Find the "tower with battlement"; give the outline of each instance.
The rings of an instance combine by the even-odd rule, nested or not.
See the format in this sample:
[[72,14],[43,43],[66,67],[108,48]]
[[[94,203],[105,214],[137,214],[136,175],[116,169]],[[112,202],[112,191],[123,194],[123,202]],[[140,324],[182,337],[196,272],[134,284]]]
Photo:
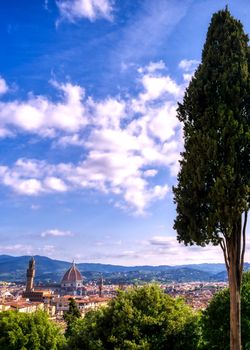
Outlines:
[[34,291],[34,286],[35,268],[35,261],[34,257],[32,257],[29,262],[29,265],[26,274],[26,292],[29,292]]
[[98,292],[100,299],[103,295],[103,278],[102,275],[99,281],[99,289],[98,287],[99,290],[99,294]]
[[35,290],[34,286],[35,270],[35,260],[33,256],[29,261],[28,269],[26,271],[26,288],[22,295],[24,299],[28,299],[31,301],[38,302],[42,302],[42,301],[51,299],[53,294],[51,290]]

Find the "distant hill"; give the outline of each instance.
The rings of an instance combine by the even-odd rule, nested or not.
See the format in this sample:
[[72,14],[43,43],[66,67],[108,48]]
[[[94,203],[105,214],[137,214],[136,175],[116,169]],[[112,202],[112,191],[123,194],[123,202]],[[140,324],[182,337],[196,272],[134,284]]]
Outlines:
[[[158,281],[165,282],[170,282],[174,281],[179,282],[204,281],[225,281],[227,277],[224,264],[200,264],[182,265],[170,266],[166,265],[156,266],[125,266],[105,264],[89,263],[79,263],[77,266],[87,281],[97,279],[102,275],[107,283],[122,283]],[[67,269],[71,266],[71,263],[37,255],[35,256],[36,266],[36,282],[59,282]],[[11,281],[25,281],[26,271],[30,256],[25,256],[15,257],[7,255],[0,255],[0,280]],[[245,267],[246,270],[250,269],[250,264],[246,262]]]
[[[16,257],[5,255],[0,255],[0,280],[7,280],[24,281],[25,279],[27,266],[31,256],[24,256]],[[47,257],[39,256],[35,256],[36,266],[36,279],[43,281],[49,279],[55,281],[59,281],[65,271],[69,268],[71,264],[67,262],[51,259]]]

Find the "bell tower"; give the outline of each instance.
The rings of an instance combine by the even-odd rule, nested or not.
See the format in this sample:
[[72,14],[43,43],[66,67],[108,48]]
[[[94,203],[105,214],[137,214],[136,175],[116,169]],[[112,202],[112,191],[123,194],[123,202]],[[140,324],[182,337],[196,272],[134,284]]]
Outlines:
[[29,265],[26,274],[27,279],[26,280],[26,292],[30,292],[34,290],[34,286],[35,268],[35,261],[34,257],[32,257],[29,262]]
[[101,277],[99,281],[99,297],[101,298],[103,295],[103,278]]

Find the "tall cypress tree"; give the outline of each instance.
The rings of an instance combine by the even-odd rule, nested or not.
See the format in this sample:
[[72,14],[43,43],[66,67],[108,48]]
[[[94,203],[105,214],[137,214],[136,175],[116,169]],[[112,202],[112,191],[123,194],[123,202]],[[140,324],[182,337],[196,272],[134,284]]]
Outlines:
[[182,154],[181,167],[178,176],[178,183],[174,190],[175,202],[177,206],[177,215],[174,226],[177,232],[177,239],[187,244],[204,246],[207,244],[220,245],[222,249],[228,274],[230,293],[230,350],[241,350],[240,321],[240,290],[244,258],[246,236],[247,214],[249,209],[250,195],[250,133],[249,98],[248,37],[244,32],[242,24],[232,16],[227,8],[213,15],[202,54],[202,60],[185,93],[183,101],[178,108],[178,118],[183,123],[184,133],[184,150]]
[[81,313],[77,306],[75,299],[71,298],[69,300],[69,310],[64,313],[63,317],[65,322],[66,322],[67,326],[65,333],[66,337],[68,337],[71,335],[72,331],[73,328],[74,330],[74,324],[80,317],[81,319]]

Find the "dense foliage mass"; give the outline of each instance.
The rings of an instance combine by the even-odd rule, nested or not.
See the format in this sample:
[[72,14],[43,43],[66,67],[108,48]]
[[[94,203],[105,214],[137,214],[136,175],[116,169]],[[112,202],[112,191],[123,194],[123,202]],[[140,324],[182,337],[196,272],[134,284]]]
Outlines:
[[[111,350],[166,350],[229,350],[230,343],[229,338],[229,312],[230,306],[228,289],[222,290],[213,297],[207,309],[201,312],[195,312],[180,299],[175,299],[165,294],[157,285],[148,285],[148,286],[132,288],[127,291],[120,291],[117,297],[110,302],[108,306],[87,313],[82,319],[73,300],[69,311],[66,315],[68,329],[65,334],[67,338],[67,343],[61,331],[42,311],[31,314],[18,313],[13,311],[0,313],[0,350]],[[242,342],[243,350],[250,350],[250,272],[244,274],[242,288]]]
[[8,311],[0,313],[0,350],[58,350],[62,348],[65,339],[60,329],[52,322],[48,318],[47,314],[43,312],[36,312],[31,314],[14,312],[15,311]]
[[[202,322],[203,326],[202,328],[202,332],[204,340],[204,345],[203,349],[206,350],[212,349],[217,350],[229,350],[230,346],[230,326],[229,317],[230,304],[229,289],[225,289],[215,295],[207,308],[203,313]],[[242,306],[242,345],[244,350],[250,350],[250,272],[243,275],[243,280],[241,296]]]
[[163,349],[176,350],[193,350],[197,348],[199,337],[198,321],[196,316],[190,308],[180,299],[174,299],[162,292],[160,288],[154,285],[151,285],[140,288],[136,288],[132,289],[128,292],[119,292],[118,297],[111,301],[109,307],[87,313],[84,319],[78,320],[74,326],[74,331],[69,339],[69,349],[84,349],[88,350],[105,349],[127,349],[145,349],[159,350]]

